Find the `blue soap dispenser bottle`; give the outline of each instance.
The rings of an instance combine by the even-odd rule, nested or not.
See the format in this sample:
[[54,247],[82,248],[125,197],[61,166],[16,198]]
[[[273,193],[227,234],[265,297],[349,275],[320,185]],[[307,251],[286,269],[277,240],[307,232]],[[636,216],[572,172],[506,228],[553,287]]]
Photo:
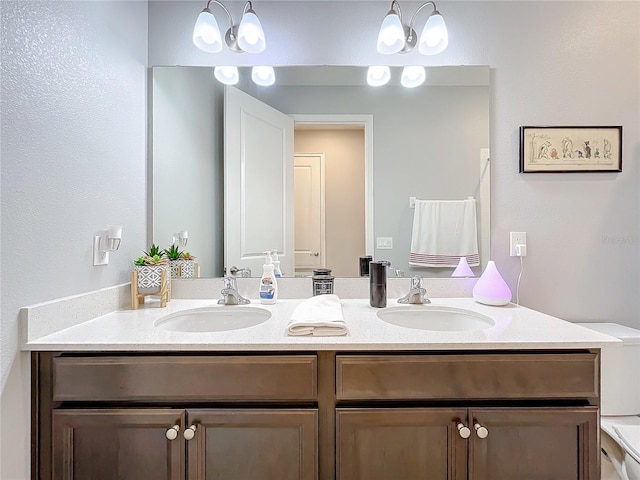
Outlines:
[[263,267],[263,272],[260,281],[259,294],[260,302],[263,304],[275,304],[277,299],[278,289],[275,271],[270,251],[265,251],[265,263]]

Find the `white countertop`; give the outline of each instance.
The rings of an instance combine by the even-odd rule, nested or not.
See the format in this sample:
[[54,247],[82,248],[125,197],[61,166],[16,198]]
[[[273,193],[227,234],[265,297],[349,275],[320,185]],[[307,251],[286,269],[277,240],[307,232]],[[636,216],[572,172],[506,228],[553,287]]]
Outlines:
[[[376,314],[380,309],[370,307],[368,299],[342,299],[343,313],[349,332],[345,337],[300,337],[286,336],[287,326],[295,308],[302,300],[280,300],[274,305],[262,305],[254,300],[251,305],[272,311],[272,317],[262,324],[237,330],[217,332],[173,332],[155,328],[154,323],[163,316],[192,308],[208,307],[221,308],[239,308],[218,306],[215,299],[173,299],[162,309],[157,302],[149,301],[137,310],[121,310],[98,317],[48,335],[33,339],[23,345],[23,350],[38,351],[267,351],[358,350],[465,350],[598,348],[621,341],[614,338],[536,311],[512,304],[502,307],[480,305],[471,298],[431,298],[432,304],[465,309],[492,317],[496,325],[483,330],[450,332],[421,330],[391,325],[379,319]],[[388,299],[387,308],[398,305],[394,299]]]

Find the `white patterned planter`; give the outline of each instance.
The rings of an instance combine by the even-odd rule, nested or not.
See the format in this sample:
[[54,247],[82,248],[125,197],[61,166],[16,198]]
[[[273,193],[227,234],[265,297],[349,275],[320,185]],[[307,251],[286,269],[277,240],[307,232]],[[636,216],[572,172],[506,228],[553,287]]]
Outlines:
[[137,273],[138,283],[138,292],[141,294],[149,294],[160,293],[161,287],[160,283],[162,271],[166,271],[166,287],[168,291],[170,288],[171,272],[169,264],[163,265],[145,265],[141,266],[135,265],[134,268]]
[[191,278],[195,277],[195,273],[196,269],[194,260],[179,259],[170,261],[171,271],[171,277],[176,278]]

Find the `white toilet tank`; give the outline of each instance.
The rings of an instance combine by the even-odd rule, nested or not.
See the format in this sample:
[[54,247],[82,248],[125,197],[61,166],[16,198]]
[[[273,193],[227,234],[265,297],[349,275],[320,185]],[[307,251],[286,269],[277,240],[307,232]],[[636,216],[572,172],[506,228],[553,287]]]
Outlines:
[[603,347],[601,351],[601,415],[611,416],[624,415],[640,415],[640,330],[613,323],[579,323],[577,324],[622,340],[622,346],[614,345]]

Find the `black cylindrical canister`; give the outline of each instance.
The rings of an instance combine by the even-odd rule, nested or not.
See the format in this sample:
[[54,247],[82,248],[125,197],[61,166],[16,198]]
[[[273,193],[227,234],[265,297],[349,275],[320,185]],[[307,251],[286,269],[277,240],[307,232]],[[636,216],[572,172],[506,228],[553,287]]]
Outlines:
[[389,261],[371,261],[369,270],[370,286],[370,306],[377,308],[382,308],[386,307],[387,294],[386,289],[386,269],[389,264]]
[[331,274],[331,269],[321,268],[313,271],[313,275],[312,279],[313,283],[313,295],[328,294],[333,294],[333,284],[334,278]]

